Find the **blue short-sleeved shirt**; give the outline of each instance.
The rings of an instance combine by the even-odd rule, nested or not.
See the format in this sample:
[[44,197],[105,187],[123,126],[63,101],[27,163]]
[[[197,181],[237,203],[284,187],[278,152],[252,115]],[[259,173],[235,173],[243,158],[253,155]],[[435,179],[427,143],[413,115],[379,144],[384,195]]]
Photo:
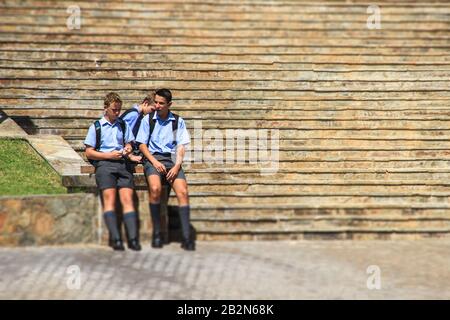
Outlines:
[[[172,129],[172,122],[176,119],[170,111],[167,120],[160,119],[156,111],[153,117],[156,120],[154,129],[152,133],[150,142],[147,146],[152,154],[156,152],[163,153],[176,153],[176,145],[173,144],[173,139],[174,137]],[[176,132],[176,139],[177,145],[186,145],[190,143],[190,136],[184,120],[180,117],[178,119],[178,128]],[[147,144],[150,130],[149,119],[150,115],[146,115],[143,119],[136,138],[136,142]]]
[[139,111],[139,106],[138,104],[134,104],[132,107],[132,109],[134,109],[138,112],[129,112],[122,118],[132,130],[136,124],[138,118],[140,114]]
[[[124,148],[123,143],[123,135],[121,127],[119,121],[115,121],[113,125],[107,120],[103,117],[99,120],[101,127],[101,133],[100,146],[98,151],[103,152],[111,152],[115,150],[120,151]],[[89,128],[84,144],[95,148],[96,142],[96,137],[95,126],[93,123]],[[134,137],[129,125],[126,125],[125,134],[125,143],[128,143],[134,141]]]

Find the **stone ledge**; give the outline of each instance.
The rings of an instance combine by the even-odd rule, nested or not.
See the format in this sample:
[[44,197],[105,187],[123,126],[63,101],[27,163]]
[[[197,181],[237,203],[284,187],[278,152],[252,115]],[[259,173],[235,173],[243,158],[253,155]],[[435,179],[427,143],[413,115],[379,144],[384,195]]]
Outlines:
[[60,176],[71,175],[80,175],[80,167],[86,164],[84,160],[80,156],[70,145],[69,143],[60,136],[56,135],[29,135],[16,123],[3,112],[0,112],[0,138],[21,139],[26,140],[37,153],[46,160],[49,164]]
[[0,138],[25,138],[28,136],[26,132],[14,121],[10,118],[2,111],[0,111]]
[[97,237],[95,228],[97,216],[98,202],[95,196],[91,194],[69,194],[67,195],[44,195],[0,197],[0,245],[9,245],[13,246],[22,245],[36,245],[86,243],[91,243],[95,242]]

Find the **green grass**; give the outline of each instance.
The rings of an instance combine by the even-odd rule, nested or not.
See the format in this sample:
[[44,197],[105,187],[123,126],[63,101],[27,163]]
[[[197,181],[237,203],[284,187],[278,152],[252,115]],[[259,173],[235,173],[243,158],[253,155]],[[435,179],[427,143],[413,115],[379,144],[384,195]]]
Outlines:
[[55,194],[67,193],[67,189],[62,184],[59,176],[50,166],[26,141],[9,139],[0,139],[0,196],[7,195]]

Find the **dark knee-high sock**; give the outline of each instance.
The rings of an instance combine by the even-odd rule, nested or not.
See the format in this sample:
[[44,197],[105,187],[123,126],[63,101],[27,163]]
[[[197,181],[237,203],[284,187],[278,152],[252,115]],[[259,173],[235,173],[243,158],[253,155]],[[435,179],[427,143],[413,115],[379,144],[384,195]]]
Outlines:
[[123,218],[129,239],[136,239],[137,237],[137,230],[138,218],[136,212],[132,211],[131,212],[125,213],[124,214]]
[[149,205],[153,227],[153,234],[160,234],[160,227],[161,223],[160,214],[160,203],[155,204],[151,203]]
[[111,238],[111,239],[115,240],[120,239],[120,234],[117,223],[117,217],[114,211],[106,211],[108,212],[104,212],[104,220],[110,234]]
[[189,239],[190,237],[190,206],[188,205],[186,206],[180,206],[179,208],[180,224],[181,222],[182,234],[184,239]]

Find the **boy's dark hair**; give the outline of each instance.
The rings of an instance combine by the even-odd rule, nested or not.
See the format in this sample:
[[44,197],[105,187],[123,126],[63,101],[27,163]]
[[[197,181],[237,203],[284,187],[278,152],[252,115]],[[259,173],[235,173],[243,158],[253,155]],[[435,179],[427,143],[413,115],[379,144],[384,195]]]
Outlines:
[[165,88],[160,89],[156,90],[155,95],[157,95],[165,98],[167,103],[170,103],[172,100],[172,95],[170,90]]
[[122,105],[122,101],[120,97],[117,93],[111,92],[107,94],[104,99],[104,108],[108,108],[111,104],[112,103],[116,102]]

